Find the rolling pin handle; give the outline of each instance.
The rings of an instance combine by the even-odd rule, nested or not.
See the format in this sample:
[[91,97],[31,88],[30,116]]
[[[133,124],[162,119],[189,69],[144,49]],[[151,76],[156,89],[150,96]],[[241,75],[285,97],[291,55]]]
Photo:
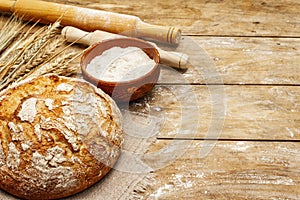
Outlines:
[[67,26],[63,28],[61,34],[64,38],[65,39],[69,42],[74,42],[86,45],[91,45],[90,42],[88,35],[89,33],[76,28],[69,26]]
[[161,59],[161,63],[166,65],[171,66],[178,69],[187,69],[187,65],[188,61],[189,58],[187,54],[176,52],[171,52],[165,51],[161,49],[159,49],[160,59]]
[[181,37],[181,30],[177,28],[173,27],[169,27],[154,25],[145,23],[140,20],[139,19],[136,25],[136,29],[140,31],[137,32],[137,37],[140,37],[148,39],[153,39],[157,41],[161,41],[163,39],[167,43],[175,45],[177,45],[180,43]]
[[97,30],[93,32],[87,32],[77,28],[71,26],[67,26],[63,28],[61,33],[64,38],[69,42],[74,42],[88,46],[90,46],[98,42],[108,39],[126,37],[124,36],[103,31],[101,31]]

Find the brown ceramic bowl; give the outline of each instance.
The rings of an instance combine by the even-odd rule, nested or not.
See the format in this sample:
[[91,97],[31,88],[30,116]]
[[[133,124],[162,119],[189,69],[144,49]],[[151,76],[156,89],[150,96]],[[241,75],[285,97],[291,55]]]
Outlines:
[[[126,102],[135,100],[142,97],[151,91],[154,86],[157,82],[160,72],[159,60],[159,56],[158,52],[154,46],[142,40],[133,38],[118,38],[116,39],[111,39],[100,42],[95,44],[88,49],[83,55],[81,59],[81,68],[83,75],[84,79],[90,82],[100,88],[105,92],[110,95],[113,99],[119,102]],[[86,68],[90,61],[97,56],[101,55],[104,51],[109,49],[113,47],[119,47],[123,48],[130,47],[137,47],[143,50],[150,58],[154,60],[156,64],[151,71],[146,74],[142,75],[138,78],[126,81],[112,82],[107,81],[96,78],[87,72]]]

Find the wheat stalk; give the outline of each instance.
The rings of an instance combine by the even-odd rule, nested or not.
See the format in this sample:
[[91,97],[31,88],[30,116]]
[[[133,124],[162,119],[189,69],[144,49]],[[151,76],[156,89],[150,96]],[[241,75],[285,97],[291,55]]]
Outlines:
[[21,34],[21,30],[19,30],[21,35],[21,37],[10,47],[3,53],[2,54],[0,57],[0,61],[2,62],[9,59],[12,55],[14,55],[16,51],[20,50],[19,47],[20,49],[23,43],[24,46],[24,39],[25,41],[27,37],[28,38],[32,30],[36,25],[38,23],[36,23],[30,27],[25,34]]
[[10,18],[4,25],[2,29],[1,31],[0,29],[0,53],[4,51],[14,40],[19,34],[22,29],[26,26],[26,24],[22,24],[22,22],[16,18],[14,17],[10,17]]
[[[45,64],[49,64],[53,68],[61,62],[56,61],[55,63],[55,59],[64,52],[65,52],[65,50],[69,48],[73,43],[70,44],[54,54],[49,59],[44,62]],[[32,70],[23,77],[24,78],[25,78],[32,75],[30,74],[37,73],[35,72],[42,69],[39,69],[45,67],[46,66],[41,65],[39,66]],[[82,52],[76,53],[74,52],[75,57],[71,60],[73,60],[83,53],[85,51],[80,51]],[[60,73],[59,75],[69,76],[70,74],[68,71],[66,74]],[[46,67],[46,68],[49,74],[50,72],[49,68],[50,69],[51,69],[50,67]],[[64,57],[65,57],[66,60],[68,56],[62,56],[62,57],[58,59],[58,60]],[[70,62],[66,63],[69,64],[69,63]]]
[[14,56],[11,62],[10,62],[5,66],[3,71],[1,71],[1,77],[0,75],[1,80],[0,85],[3,85],[3,87],[7,86],[10,82],[12,80],[16,77],[20,75],[26,68],[27,64],[23,64],[26,63],[35,56],[39,50],[40,52],[42,45],[43,47],[44,42],[43,38],[38,38],[40,34],[42,34],[43,29],[40,29],[40,30],[36,32],[18,46],[17,47],[16,49],[20,51],[16,55],[18,56]]
[[13,25],[14,18],[10,18],[11,22],[6,22],[14,27],[9,28],[14,32],[18,32],[19,37],[14,36],[13,40],[15,39],[14,43],[7,44],[2,42],[4,37],[0,33],[0,47],[5,45],[5,49],[0,56],[0,90],[12,84],[28,78],[39,76],[46,74],[52,73],[65,76],[70,76],[78,72],[78,66],[74,65],[70,65],[71,62],[83,53],[83,51],[79,52],[75,52],[65,53],[66,51],[73,43],[63,48],[61,48],[65,42],[60,35],[59,28],[60,25],[58,21],[49,26],[43,26],[33,33],[32,31],[36,24],[32,25],[26,33],[22,34],[20,27],[24,27],[26,25],[18,23]]
[[28,63],[27,64],[23,64],[19,69],[19,72],[14,74],[13,79],[18,79],[23,76],[26,77],[26,75],[36,68],[39,68],[40,65],[43,65],[44,62],[47,62],[47,59],[57,51],[57,47],[58,49],[63,43],[63,42],[62,38],[55,37],[55,39],[46,42],[45,45],[44,50],[42,51],[37,51],[36,55],[32,57],[32,59],[28,61]]
[[58,49],[63,45],[64,41],[64,39],[60,37],[57,36],[53,38],[53,40],[47,42],[47,46],[45,46],[44,51],[40,51],[37,55],[32,61],[30,64],[30,65],[35,66],[37,66],[41,64],[46,60],[52,55],[54,55],[57,50]]
[[32,35],[29,38],[29,34],[35,25],[34,25],[30,27],[30,28],[22,37],[17,40],[17,42],[9,48],[1,55],[0,60],[5,63],[3,66],[0,70],[0,81],[1,79],[4,83],[3,79],[7,74],[8,72],[13,70],[12,66],[19,67],[15,64],[19,62],[19,64],[23,62],[20,60],[25,52],[32,44],[34,40],[37,36],[43,32],[42,28],[37,31]]
[[35,71],[28,76],[29,77],[35,77],[47,74],[55,74],[60,75],[69,76],[75,73],[77,73],[78,69],[79,68],[74,65],[69,66],[68,64],[78,57],[82,53],[73,52],[69,52],[71,53],[63,54],[55,58],[52,62],[48,62],[41,66]]

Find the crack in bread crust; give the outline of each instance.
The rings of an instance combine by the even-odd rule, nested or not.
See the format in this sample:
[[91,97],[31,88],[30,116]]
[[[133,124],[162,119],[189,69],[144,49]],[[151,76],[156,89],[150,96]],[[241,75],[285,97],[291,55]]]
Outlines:
[[80,192],[98,181],[106,175],[118,159],[123,141],[122,117],[116,104],[111,98],[99,89],[84,81],[76,79],[49,75],[26,81],[7,89],[1,93],[0,104],[0,187],[16,196],[27,199],[45,199],[62,198]]

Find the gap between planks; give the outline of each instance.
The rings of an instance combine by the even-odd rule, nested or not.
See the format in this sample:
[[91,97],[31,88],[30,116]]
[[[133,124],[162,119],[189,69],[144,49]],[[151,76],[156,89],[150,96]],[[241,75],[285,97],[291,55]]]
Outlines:
[[241,141],[248,142],[270,142],[278,143],[276,142],[285,143],[299,143],[300,141],[300,140],[283,140],[261,139],[237,139],[239,138],[233,139],[235,138],[231,139],[222,138],[218,139],[202,138],[174,138],[162,137],[158,137],[155,139],[163,141],[164,140],[179,140],[196,141],[209,141],[232,142],[237,142]]
[[274,35],[242,35],[230,35],[212,34],[182,34],[182,36],[191,37],[213,37],[230,38],[268,38],[273,39],[271,38],[280,39],[299,39],[300,37],[300,36],[292,36],[282,35],[278,36]]
[[182,85],[183,86],[187,85],[202,86],[210,85],[211,86],[218,86],[222,85],[227,86],[263,86],[261,87],[268,86],[287,87],[300,86],[300,84],[278,84],[274,83],[270,84],[259,84],[245,83],[241,84],[235,83],[223,83],[225,84],[217,83],[169,83],[166,82],[162,83],[156,83],[156,85],[161,86],[167,86],[174,85],[178,86]]

